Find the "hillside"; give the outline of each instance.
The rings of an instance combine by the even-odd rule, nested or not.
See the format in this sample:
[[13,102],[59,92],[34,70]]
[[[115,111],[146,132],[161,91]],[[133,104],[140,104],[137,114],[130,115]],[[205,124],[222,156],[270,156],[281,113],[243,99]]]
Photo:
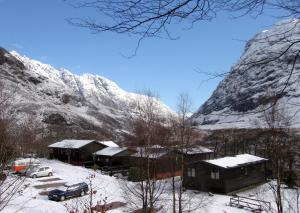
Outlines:
[[266,126],[263,111],[272,105],[274,98],[278,99],[277,109],[286,117],[290,126],[296,128],[300,128],[300,114],[298,113],[300,104],[300,89],[299,85],[300,75],[300,62],[299,57],[295,60],[300,47],[300,21],[296,19],[292,20],[284,20],[274,25],[271,29],[260,32],[247,42],[244,52],[239,60],[231,69],[228,75],[222,80],[209,99],[194,113],[192,117],[202,128],[209,129],[236,128],[257,128]]
[[[54,127],[65,131],[76,132],[96,132],[105,134],[120,133],[128,131],[128,119],[135,111],[138,101],[145,100],[145,96],[124,91],[114,82],[103,77],[89,74],[77,75],[65,69],[57,69],[51,66],[21,55],[16,52],[9,52],[2,48],[0,50],[0,77],[5,89],[13,93],[13,103],[18,120],[21,121],[26,118],[30,117],[40,122],[44,127]],[[163,115],[169,114],[172,111],[158,99],[153,99],[157,104],[159,112]]]

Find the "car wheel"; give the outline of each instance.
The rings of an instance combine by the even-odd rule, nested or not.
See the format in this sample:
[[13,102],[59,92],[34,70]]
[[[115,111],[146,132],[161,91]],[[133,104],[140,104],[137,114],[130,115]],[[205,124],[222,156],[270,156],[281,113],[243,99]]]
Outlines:
[[85,194],[84,190],[83,192],[82,190],[80,196],[84,196]]
[[51,172],[49,172],[48,176],[52,176],[54,174]]
[[60,201],[64,201],[65,200],[65,196],[61,196],[60,199]]
[[31,177],[33,178],[37,178],[37,175],[35,174]]

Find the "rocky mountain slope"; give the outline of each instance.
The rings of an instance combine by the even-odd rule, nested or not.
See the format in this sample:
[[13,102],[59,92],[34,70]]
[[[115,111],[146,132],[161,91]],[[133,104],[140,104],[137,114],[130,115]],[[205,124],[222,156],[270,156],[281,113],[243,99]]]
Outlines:
[[[128,117],[134,112],[137,105],[137,101],[145,100],[145,96],[138,94],[127,92],[119,88],[117,84],[103,77],[89,74],[84,74],[80,76],[76,75],[65,69],[57,69],[51,66],[21,55],[16,52],[9,52],[0,47],[0,79],[6,90],[14,93],[13,103],[19,121],[29,116],[39,121],[45,126],[53,126],[62,129],[68,129],[73,132],[84,131],[122,132],[127,130]],[[158,106],[159,110],[162,114],[167,114],[171,112],[169,108],[157,99],[154,99]]]
[[260,32],[247,42],[244,52],[239,60],[231,69],[229,73],[220,83],[209,99],[194,113],[192,117],[202,128],[211,129],[234,128],[253,128],[266,126],[264,110],[271,106],[275,97],[279,101],[276,106],[280,112],[288,120],[291,127],[299,128],[300,126],[300,96],[300,60],[297,54],[300,49],[300,21],[296,19],[291,20],[284,20],[274,25],[271,29]]

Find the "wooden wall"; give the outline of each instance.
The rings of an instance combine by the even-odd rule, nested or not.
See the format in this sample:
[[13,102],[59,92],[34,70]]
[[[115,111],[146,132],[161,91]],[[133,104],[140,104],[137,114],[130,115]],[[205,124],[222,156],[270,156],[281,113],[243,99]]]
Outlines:
[[[265,162],[255,164],[246,166],[242,169],[241,167],[226,169],[202,162],[195,162],[187,165],[183,175],[183,184],[185,188],[190,189],[194,189],[204,191],[210,191],[220,193],[227,193],[244,188],[245,187],[262,182],[266,181],[265,170]],[[219,179],[211,179],[211,170],[219,170]],[[195,168],[195,177],[188,177],[187,172],[188,168]],[[247,171],[246,175],[244,171],[246,167]]]

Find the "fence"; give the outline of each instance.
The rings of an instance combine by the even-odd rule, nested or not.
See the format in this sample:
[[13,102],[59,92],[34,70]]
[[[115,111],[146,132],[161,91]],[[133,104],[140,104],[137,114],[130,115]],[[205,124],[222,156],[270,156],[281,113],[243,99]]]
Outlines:
[[261,212],[264,210],[271,210],[271,203],[266,201],[240,196],[235,196],[230,198],[230,201],[229,205],[234,207],[241,208],[249,209],[252,211],[257,212]]

